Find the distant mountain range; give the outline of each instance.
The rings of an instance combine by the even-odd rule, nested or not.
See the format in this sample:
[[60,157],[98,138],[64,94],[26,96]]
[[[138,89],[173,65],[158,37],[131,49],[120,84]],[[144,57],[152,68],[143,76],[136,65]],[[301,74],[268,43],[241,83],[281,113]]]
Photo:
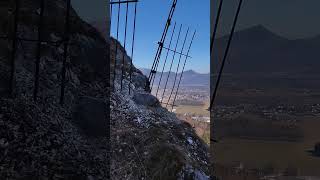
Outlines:
[[[276,34],[261,25],[257,25],[246,29],[235,32],[230,49],[224,71],[223,83],[233,84],[232,86],[242,85],[255,87],[257,85],[268,86],[303,87],[320,87],[320,35],[310,38],[291,40]],[[211,62],[211,70],[215,75],[218,72],[229,37],[228,35],[216,39],[214,53]],[[198,73],[192,70],[184,72],[181,84],[182,86],[199,85],[210,85],[210,75]],[[95,22],[90,23],[97,28],[103,34],[107,33],[106,28],[103,23]],[[170,72],[169,84],[173,83],[174,79],[174,73]],[[140,69],[144,74],[148,76],[150,71],[149,69]],[[157,72],[156,81],[157,83],[161,72]],[[163,73],[163,79],[168,76],[168,72]]]
[[[235,33],[233,39],[226,63],[222,80],[222,86],[226,86],[252,88],[266,87],[299,88],[320,88],[320,36],[303,39],[290,40],[273,33],[263,26],[258,25],[253,27],[239,31]],[[211,65],[211,71],[216,75],[219,69],[227,43],[229,36],[224,36],[216,40],[215,48]],[[182,81],[182,86],[201,85],[210,85],[210,74],[202,74],[189,70],[184,73]],[[144,74],[149,75],[150,69],[141,69]],[[172,71],[169,83],[174,82],[174,77]],[[158,71],[156,78],[157,83],[160,75],[160,74]],[[164,72],[164,77],[167,77],[168,72]],[[215,75],[213,80],[216,80]]]
[[[304,39],[290,40],[273,33],[263,26],[261,24],[247,29],[236,32],[233,38],[224,72],[229,73],[244,73],[253,72],[268,73],[281,72],[298,74],[296,73],[320,74],[319,68],[320,66],[320,36]],[[227,43],[229,36],[225,36],[216,40],[214,55],[214,63],[211,63],[212,68],[215,70],[222,59]]]
[[[209,86],[210,80],[210,75],[209,73],[205,74],[198,73],[192,70],[186,70],[188,71],[184,71],[181,82],[181,86]],[[171,85],[173,84],[176,73],[174,72],[170,72],[169,80],[168,79],[168,84]],[[161,86],[163,86],[167,77],[169,73],[169,72],[164,72],[162,76]],[[149,76],[150,70],[151,69],[141,68],[140,69],[141,71],[144,75]],[[156,77],[154,85],[158,85],[161,74],[161,72],[157,72],[156,75]],[[177,86],[181,73],[179,73],[177,75],[176,84]]]
[[[223,82],[222,86],[229,85],[236,87],[254,88],[259,87],[263,88],[267,87],[298,88],[320,88],[320,36],[303,39],[290,40],[280,36],[270,31],[266,28],[260,25],[249,28],[236,32],[235,32],[227,59],[224,70]],[[213,52],[213,59],[211,59],[211,70],[215,75],[218,71],[222,60],[229,36],[225,36],[215,40],[215,48]]]

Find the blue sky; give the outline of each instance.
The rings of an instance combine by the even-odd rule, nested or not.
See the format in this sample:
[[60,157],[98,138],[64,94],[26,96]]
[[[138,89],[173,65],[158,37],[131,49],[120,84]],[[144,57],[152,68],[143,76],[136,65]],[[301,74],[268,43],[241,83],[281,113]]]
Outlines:
[[[245,0],[236,29],[243,29],[258,24],[262,24],[272,31],[278,34],[292,39],[308,37],[318,35],[320,31],[320,26],[317,22],[320,15],[318,8],[320,4],[320,0],[308,0],[308,3],[301,0],[263,0],[259,1],[255,0]],[[134,62],[137,67],[143,67],[150,68],[157,48],[156,42],[160,40],[161,34],[163,30],[168,13],[171,6],[172,0],[140,0],[138,8],[137,29],[137,38],[134,57]],[[191,56],[193,57],[187,65],[186,69],[192,69],[201,72],[209,72],[209,43],[210,31],[209,27],[210,19],[210,0],[178,0],[178,5],[174,17],[174,21],[184,24],[185,27],[190,26],[192,30],[197,29],[197,34],[191,52]],[[88,21],[105,21],[107,4],[106,6],[106,1],[98,0],[92,0],[88,1],[80,0],[72,0],[73,7],[75,8],[81,17]],[[235,10],[238,0],[225,0],[218,33],[223,35],[229,33]],[[214,1],[212,10],[216,13],[217,1]],[[123,32],[120,32],[120,40],[123,41]],[[132,29],[132,24],[129,23],[129,29]],[[132,17],[132,8],[130,11],[130,17]],[[130,37],[128,44],[131,44]],[[272,8],[272,13],[269,12]]]
[[106,1],[100,0],[71,0],[72,6],[76,11],[80,17],[81,17],[88,22],[97,21],[105,21],[106,17],[106,11],[107,5]]
[[[308,1],[299,0],[245,0],[241,10],[236,30],[244,29],[256,25],[260,24],[277,34],[292,39],[311,37],[319,34],[320,30],[320,26],[318,22],[320,17],[319,8],[320,4],[320,0],[306,0]],[[229,34],[233,20],[239,0],[224,0],[224,3],[219,26],[218,34],[221,35]],[[212,1],[212,11],[216,16],[219,1]]]
[[[174,14],[173,23],[177,22],[176,36],[177,35],[179,24],[183,25],[182,35],[184,35],[188,27],[190,27],[189,37],[187,41],[184,53],[185,53],[191,39],[192,34],[196,29],[197,31],[190,53],[191,59],[188,60],[185,70],[191,69],[201,73],[208,73],[210,69],[210,60],[209,44],[210,40],[210,0],[201,0],[201,4],[198,0],[178,0],[177,8]],[[157,48],[157,43],[160,39],[172,4],[172,0],[141,0],[138,4],[137,24],[136,37],[136,41],[133,62],[139,68],[151,68]],[[130,56],[131,42],[131,30],[133,26],[132,22],[133,18],[133,4],[129,8],[129,15],[127,49]],[[125,10],[125,6],[122,6],[121,12],[122,12],[120,27],[119,38],[123,45],[124,29],[123,23],[125,19],[124,15]],[[116,16],[117,10],[114,6],[112,22],[113,20],[112,35],[115,36],[116,25]],[[167,46],[170,39],[173,25],[172,25],[167,36]],[[167,51],[163,51],[161,61],[163,62]],[[177,50],[181,50],[183,38],[180,38],[180,45]],[[175,60],[176,64],[180,56],[176,56]],[[177,70],[175,64],[173,70]],[[167,61],[171,61],[170,57]],[[159,65],[159,69],[163,68]],[[175,37],[173,41],[175,42]]]

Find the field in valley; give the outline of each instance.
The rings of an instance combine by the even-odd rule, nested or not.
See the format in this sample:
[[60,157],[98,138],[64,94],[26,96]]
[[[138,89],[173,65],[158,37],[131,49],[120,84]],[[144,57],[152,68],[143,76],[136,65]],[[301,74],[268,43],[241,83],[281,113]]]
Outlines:
[[176,113],[181,114],[189,113],[193,113],[195,114],[209,117],[210,116],[210,112],[208,110],[208,106],[207,104],[202,106],[200,105],[201,106],[185,105],[177,105],[179,106],[175,107],[176,111]]
[[[210,144],[210,111],[208,110],[209,104],[209,94],[207,88],[200,87],[194,86],[196,87],[182,87],[180,93],[180,94],[177,98],[175,105],[177,105],[173,109],[175,114],[176,113],[178,118],[189,123],[194,129],[197,134],[205,143]],[[168,110],[171,111],[171,107],[168,106]]]
[[320,119],[316,120],[311,119],[304,120],[303,124],[305,135],[305,139],[300,142],[273,141],[251,140],[232,138],[227,138],[214,145],[213,154],[216,154],[215,159],[215,163],[230,164],[237,162],[242,162],[245,167],[254,168],[263,168],[272,166],[274,168],[283,170],[288,167],[297,168],[299,175],[320,175],[319,166],[320,168],[320,157],[314,157],[307,151],[313,149],[315,143],[319,140],[320,134],[319,128],[320,126]]
[[[288,107],[296,106],[295,107],[314,104],[319,102],[318,96],[314,96],[319,93],[306,90],[304,94],[294,90],[290,93],[281,92],[276,94],[259,92],[233,93],[228,96],[226,92],[220,93],[224,95],[219,99],[229,99],[229,101],[220,101],[228,103],[224,107],[232,106],[235,101],[231,97],[238,99],[244,103],[252,103],[254,106],[247,106],[245,111],[239,110],[239,112],[231,113],[228,118],[219,117],[214,117],[217,126],[215,131],[211,132],[217,136],[219,141],[211,146],[211,152],[214,156],[214,163],[229,167],[242,166],[247,169],[273,169],[273,172],[283,172],[287,169],[291,169],[295,175],[309,175],[320,176],[320,157],[316,157],[311,153],[314,148],[315,143],[320,142],[320,114],[313,109],[296,108],[294,113],[288,110],[276,110],[273,108],[264,114],[272,114],[270,120],[262,113],[266,107],[287,104]],[[253,107],[258,107],[263,105],[264,108],[252,110],[254,112],[245,112]],[[279,97],[288,101],[282,101],[271,97]],[[285,123],[279,123],[284,117],[288,119],[282,121]],[[224,120],[231,119],[228,123]],[[278,105],[274,101],[279,101]],[[243,126],[243,122],[248,123]],[[225,111],[231,111],[226,108]],[[278,139],[278,133],[281,134]]]
[[[174,108],[176,109],[175,113],[177,114],[178,118],[187,122],[192,126],[197,134],[202,140],[208,144],[210,144],[210,121],[209,123],[210,112],[206,109],[208,109],[208,107],[206,103],[203,105],[178,105],[178,106]],[[198,119],[193,119],[195,118],[200,118]]]

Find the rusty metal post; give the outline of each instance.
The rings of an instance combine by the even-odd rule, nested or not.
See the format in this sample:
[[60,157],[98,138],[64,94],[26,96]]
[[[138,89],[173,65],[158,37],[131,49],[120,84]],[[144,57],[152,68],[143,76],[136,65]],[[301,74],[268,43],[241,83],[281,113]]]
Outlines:
[[15,77],[14,79],[15,71],[15,58],[17,46],[17,40],[18,22],[19,14],[20,4],[20,0],[15,0],[14,21],[14,25],[12,35],[13,35],[11,51],[11,57],[10,66],[11,64],[10,80],[9,91],[11,96],[13,96],[14,86]]
[[71,4],[71,0],[67,0],[67,9],[65,21],[65,26],[64,43],[64,54],[63,61],[62,74],[61,85],[60,100],[60,104],[63,105],[64,103],[65,87],[66,65],[67,60],[68,56],[68,51],[70,36],[70,14]]
[[40,9],[40,13],[38,25],[38,34],[36,58],[36,62],[35,67],[36,65],[35,73],[35,75],[34,80],[35,78],[34,86],[34,90],[33,97],[34,101],[36,101],[39,88],[39,69],[41,56],[42,38],[43,25],[44,13],[44,0],[41,0]]

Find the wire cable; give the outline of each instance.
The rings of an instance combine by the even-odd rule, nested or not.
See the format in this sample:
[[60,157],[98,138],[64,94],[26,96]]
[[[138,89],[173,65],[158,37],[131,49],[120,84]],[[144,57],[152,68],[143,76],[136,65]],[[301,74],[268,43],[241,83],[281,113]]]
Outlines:
[[156,98],[158,95],[158,93],[161,83],[164,71],[167,61],[167,60],[170,50],[173,38],[175,31],[176,26],[176,22],[175,22],[172,33],[169,44],[169,49],[168,47],[167,52],[164,63],[161,73],[160,77],[159,82],[156,93]]
[[39,87],[39,81],[40,61],[41,57],[42,39],[43,22],[44,16],[44,8],[45,4],[44,0],[41,0],[40,9],[40,16],[38,24],[38,33],[37,48],[36,61],[34,78],[35,80],[34,84],[34,88],[33,97],[34,101],[36,101]]
[[175,102],[178,92],[182,78],[184,71],[185,67],[188,57],[188,56],[190,52],[191,47],[196,33],[196,31],[194,31],[190,44],[188,49],[186,58],[185,58],[183,67],[179,80],[177,88],[173,101],[172,106],[172,111],[175,103]]
[[128,17],[128,13],[129,5],[130,4],[126,3],[126,11],[125,26],[124,42],[123,49],[124,49],[122,55],[122,68],[121,72],[122,70],[121,75],[121,91],[123,87],[123,81],[125,69],[125,59],[126,47],[127,31]]
[[221,78],[224,67],[227,57],[230,47],[235,30],[235,28],[237,24],[238,19],[242,5],[243,0],[240,0],[234,20],[231,31],[227,45],[223,58],[221,67],[220,68],[217,80],[213,93],[210,103],[209,110],[212,110],[213,105],[216,97],[218,88],[220,83]]
[[[180,54],[178,62],[176,71],[173,85],[172,89],[170,93],[169,98],[167,102],[168,105],[170,100],[175,87],[176,82],[179,69],[182,56],[181,54]],[[185,37],[181,51],[182,54],[185,46],[185,44],[188,36],[189,30],[189,29],[188,27]],[[167,105],[166,106],[167,108]]]
[[118,8],[117,23],[117,30],[116,34],[115,47],[115,51],[114,64],[113,79],[113,90],[115,90],[115,86],[116,74],[117,56],[118,50],[118,46],[119,32],[120,16],[121,6],[120,1],[122,0],[119,0]]
[[167,86],[168,82],[171,72],[171,71],[175,57],[176,53],[180,38],[182,27],[182,23],[180,26],[178,35],[176,43],[175,48],[171,62],[170,67],[168,73],[167,79],[166,80],[164,89],[162,93],[161,102],[162,104],[164,96]]
[[130,75],[129,90],[129,95],[131,91],[132,75],[133,59],[134,48],[135,40],[135,38],[136,24],[137,8],[137,3],[135,3],[134,18],[133,32],[132,43],[131,56],[130,60],[131,58],[130,69]]
[[12,31],[13,37],[12,43],[11,60],[10,64],[11,66],[10,76],[10,80],[9,91],[11,96],[13,96],[14,87],[14,83],[15,67],[15,59],[17,48],[17,40],[18,22],[19,14],[20,4],[20,0],[15,0],[16,5],[15,6],[15,11],[13,32]]

